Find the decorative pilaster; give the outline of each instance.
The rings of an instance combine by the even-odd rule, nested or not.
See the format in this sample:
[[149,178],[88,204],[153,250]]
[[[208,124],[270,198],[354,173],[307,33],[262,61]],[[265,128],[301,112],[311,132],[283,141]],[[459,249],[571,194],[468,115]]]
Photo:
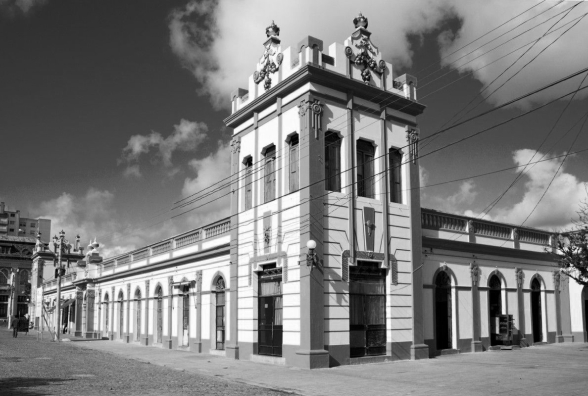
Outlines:
[[109,315],[111,316],[109,320],[110,325],[108,331],[108,335],[110,341],[114,340],[114,333],[113,329],[116,327],[114,327],[115,309],[115,303],[116,299],[115,294],[115,288],[113,285],[111,288],[111,292],[110,299],[111,309],[109,309]]
[[196,341],[194,347],[190,349],[201,354],[202,351],[201,347],[202,341],[201,334],[202,320],[201,305],[202,283],[202,270],[198,270],[196,273],[195,278],[196,296],[197,300],[195,305],[196,309]]
[[[79,286],[76,290],[76,303],[75,311],[76,309],[75,318],[75,337],[83,337],[83,311],[84,313],[83,304],[83,290]],[[56,329],[60,331],[62,329]]]
[[525,275],[522,269],[517,267],[515,270],[515,279],[517,287],[518,313],[519,318],[518,329],[520,340],[520,346],[523,347],[529,346],[525,334],[525,312],[524,303],[523,284]]
[[407,126],[406,127],[407,142],[409,147],[409,157],[411,162],[415,165],[417,164],[417,160],[419,156],[419,130],[416,128],[414,128]]
[[172,349],[173,340],[172,337],[172,321],[173,299],[173,276],[168,276],[168,334],[168,339],[162,340],[164,347],[168,349]]
[[561,303],[560,288],[561,278],[561,274],[559,270],[552,271],[552,273],[554,288],[555,299],[556,311],[556,342],[560,343],[565,341],[564,340],[562,329]]
[[149,314],[151,310],[150,307],[150,280],[145,280],[145,293],[144,304],[144,329],[143,336],[141,340],[141,344],[145,346],[149,345]]
[[[239,287],[238,282],[239,248],[238,250],[239,232],[239,225],[238,216],[240,204],[239,169],[241,163],[240,158],[240,138],[234,138],[231,143],[232,148],[231,155],[231,190],[232,190],[230,206],[231,212],[231,231],[230,260],[230,291],[229,296],[230,300],[229,343],[225,345],[226,356],[235,359],[239,359],[238,332],[238,291]],[[200,271],[196,276],[201,278],[202,275]],[[200,352],[200,345],[197,346],[198,352]],[[200,315],[199,308],[196,314]]]
[[478,288],[479,284],[480,270],[478,265],[474,262],[470,264],[470,272],[472,284],[472,321],[473,335],[472,339],[471,348],[472,352],[483,352],[483,346],[481,340],[481,326],[480,303],[479,290]]

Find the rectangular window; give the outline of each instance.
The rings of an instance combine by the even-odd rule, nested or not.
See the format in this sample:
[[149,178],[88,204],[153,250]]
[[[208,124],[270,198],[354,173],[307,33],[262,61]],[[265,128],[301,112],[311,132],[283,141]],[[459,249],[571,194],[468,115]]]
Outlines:
[[390,201],[396,203],[402,203],[402,193],[401,188],[402,182],[401,175],[402,155],[399,150],[392,148],[389,151],[389,161],[390,183]]
[[24,222],[20,222],[19,225],[21,227],[26,227],[26,223]]
[[15,217],[15,215],[16,214],[12,213],[11,212],[10,217]]
[[275,165],[276,155],[276,150],[274,145],[266,150],[265,155],[264,178],[264,202],[268,202],[275,199],[276,181],[276,169]]
[[36,228],[36,223],[30,223],[30,227],[35,228]]
[[360,196],[370,198],[374,198],[374,159],[375,151],[373,145],[369,142],[362,140],[357,140],[357,183],[358,189],[357,194]]
[[299,139],[297,134],[291,137],[289,144],[290,144],[289,163],[289,191],[292,192],[299,190]]
[[252,208],[253,187],[252,172],[252,158],[249,156],[245,163],[245,202],[245,210],[248,210]]
[[9,224],[15,224],[15,221],[9,221]]
[[341,192],[341,139],[336,132],[327,132],[325,135],[325,186],[326,190],[331,191]]
[[16,230],[14,228],[10,228],[10,232],[14,232]]

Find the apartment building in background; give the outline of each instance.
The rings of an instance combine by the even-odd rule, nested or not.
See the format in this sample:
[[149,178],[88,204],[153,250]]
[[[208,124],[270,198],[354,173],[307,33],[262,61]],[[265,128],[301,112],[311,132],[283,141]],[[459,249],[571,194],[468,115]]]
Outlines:
[[20,210],[11,211],[7,210],[5,202],[0,202],[0,236],[10,236],[35,238],[37,234],[37,230],[41,232],[41,238],[43,242],[49,242],[51,238],[51,220],[39,218],[31,218],[22,216]]

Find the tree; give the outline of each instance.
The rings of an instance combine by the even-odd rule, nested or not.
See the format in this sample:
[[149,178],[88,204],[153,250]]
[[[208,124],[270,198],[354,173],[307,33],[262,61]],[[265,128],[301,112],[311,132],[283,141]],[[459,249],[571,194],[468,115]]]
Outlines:
[[578,219],[574,221],[575,229],[565,233],[560,234],[556,246],[557,261],[562,273],[573,279],[580,285],[588,286],[588,197],[580,205],[578,213]]

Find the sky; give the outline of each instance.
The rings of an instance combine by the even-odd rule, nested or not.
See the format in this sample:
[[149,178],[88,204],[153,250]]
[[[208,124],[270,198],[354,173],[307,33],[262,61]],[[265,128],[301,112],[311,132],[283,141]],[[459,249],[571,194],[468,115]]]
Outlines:
[[[108,257],[208,224],[229,214],[223,190],[193,205],[212,202],[177,218],[173,203],[229,175],[229,145],[232,132],[222,122],[229,114],[229,94],[238,87],[245,87],[263,51],[266,27],[273,21],[279,26],[283,49],[309,35],[322,39],[326,49],[332,42],[343,42],[353,32],[353,18],[361,11],[368,19],[373,42],[393,65],[395,77],[407,73],[418,77],[417,98],[428,107],[418,120],[421,133],[421,198],[423,207],[549,230],[569,229],[579,204],[586,196],[588,149],[588,125],[581,129],[588,106],[588,89],[560,98],[587,85],[586,72],[500,109],[503,104],[588,67],[588,51],[583,50],[588,32],[588,2],[473,0],[364,1],[360,6],[354,1],[253,1],[27,0],[0,0],[0,198],[11,210],[20,209],[25,216],[51,218],[54,234],[63,229],[71,239],[78,232],[85,243],[96,236]],[[472,117],[476,118],[433,138],[427,138],[448,125]],[[503,122],[500,126],[448,147],[444,146]],[[517,166],[521,167],[483,176],[478,175]],[[545,160],[524,168],[525,163]]]

